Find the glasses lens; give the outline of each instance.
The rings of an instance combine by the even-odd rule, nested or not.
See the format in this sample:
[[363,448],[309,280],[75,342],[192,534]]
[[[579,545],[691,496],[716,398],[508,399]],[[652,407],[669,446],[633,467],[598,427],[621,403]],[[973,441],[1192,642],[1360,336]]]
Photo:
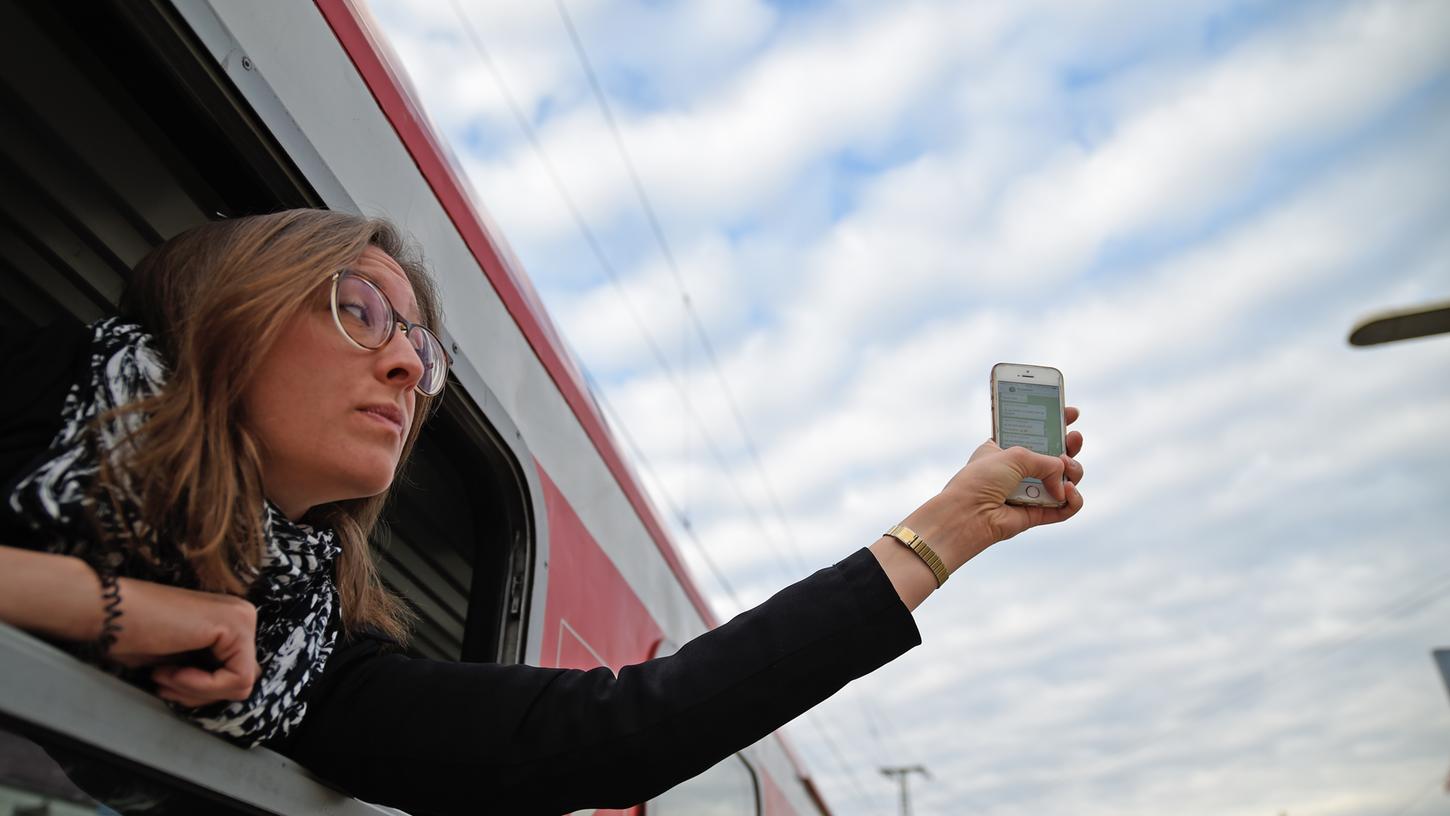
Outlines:
[[433,396],[441,392],[446,381],[448,367],[446,355],[438,338],[429,330],[421,326],[414,326],[409,332],[409,338],[422,363],[423,369],[417,388],[426,395]]
[[345,272],[338,280],[334,298],[334,311],[341,327],[353,341],[367,348],[379,348],[387,342],[393,329],[392,311],[382,293],[368,281]]

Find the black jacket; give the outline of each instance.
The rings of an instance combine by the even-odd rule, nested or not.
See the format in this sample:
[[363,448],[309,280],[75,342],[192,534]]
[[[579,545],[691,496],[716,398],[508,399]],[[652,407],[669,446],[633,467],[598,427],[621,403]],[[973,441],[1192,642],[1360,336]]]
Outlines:
[[[865,549],[777,593],[768,601],[688,643],[672,655],[622,669],[617,677],[607,667],[588,671],[509,665],[446,662],[409,657],[384,638],[362,637],[340,644],[308,694],[308,712],[299,730],[270,746],[359,797],[418,813],[506,812],[556,814],[587,807],[629,807],[668,789],[770,733],[858,677],[876,669],[921,642],[913,620],[873,556]],[[60,404],[85,361],[88,332],[77,324],[59,324],[41,332],[0,331],[0,375],[13,386],[23,384],[29,398],[0,403],[0,485],[10,485],[58,432]],[[0,506],[0,544],[24,544],[24,538]]]

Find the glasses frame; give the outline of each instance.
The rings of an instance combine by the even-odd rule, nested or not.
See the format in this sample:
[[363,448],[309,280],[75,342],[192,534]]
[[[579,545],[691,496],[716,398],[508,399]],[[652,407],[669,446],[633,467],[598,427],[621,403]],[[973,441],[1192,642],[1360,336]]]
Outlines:
[[393,336],[392,332],[383,342],[376,346],[368,346],[356,340],[345,328],[340,318],[338,297],[340,283],[344,277],[356,278],[375,292],[389,311],[391,325],[401,326],[405,337],[412,341],[411,333],[416,329],[433,341],[443,356],[444,372],[442,382],[436,391],[430,392],[423,388],[423,377],[413,386],[418,393],[431,397],[441,394],[447,385],[447,373],[453,361],[441,339],[431,330],[422,324],[410,321],[398,313],[382,288],[361,273],[348,269],[343,269],[333,274],[330,280],[330,309],[335,327],[353,346],[366,351],[374,351],[384,348]]

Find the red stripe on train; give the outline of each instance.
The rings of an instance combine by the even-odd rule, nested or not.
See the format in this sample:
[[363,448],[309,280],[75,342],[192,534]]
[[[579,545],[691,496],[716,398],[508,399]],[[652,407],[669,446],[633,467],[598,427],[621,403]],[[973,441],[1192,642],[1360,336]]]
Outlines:
[[542,665],[586,669],[604,665],[617,673],[621,667],[647,660],[664,634],[618,569],[598,545],[552,479],[536,463],[548,521],[549,539],[547,573],[547,596],[541,652]]

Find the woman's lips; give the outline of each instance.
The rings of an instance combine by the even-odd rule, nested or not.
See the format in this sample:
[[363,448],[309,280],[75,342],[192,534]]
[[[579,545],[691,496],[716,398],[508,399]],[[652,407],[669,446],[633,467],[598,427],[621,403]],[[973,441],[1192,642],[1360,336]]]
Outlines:
[[397,433],[401,433],[403,429],[402,412],[394,406],[386,405],[368,406],[358,410],[362,413],[387,426]]

